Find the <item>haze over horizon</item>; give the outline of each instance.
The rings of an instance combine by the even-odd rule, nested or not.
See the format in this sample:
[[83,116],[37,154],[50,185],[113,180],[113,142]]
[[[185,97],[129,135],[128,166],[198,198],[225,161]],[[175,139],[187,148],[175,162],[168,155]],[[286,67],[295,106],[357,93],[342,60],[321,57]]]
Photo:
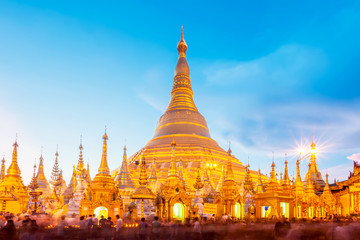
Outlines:
[[[335,179],[345,180],[354,167],[350,159],[360,161],[360,69],[358,65],[360,53],[360,4],[355,1],[330,2],[326,1],[304,1],[297,3],[284,1],[253,3],[249,1],[236,1],[221,5],[211,1],[205,4],[183,1],[181,5],[174,3],[135,1],[131,3],[70,1],[46,1],[26,2],[5,0],[0,3],[0,29],[2,33],[0,40],[0,151],[5,157],[7,168],[10,164],[15,137],[18,133],[18,160],[25,186],[30,182],[35,159],[37,164],[43,147],[45,175],[49,180],[57,146],[59,146],[59,160],[66,182],[70,180],[73,165],[77,163],[81,134],[84,148],[84,160],[90,163],[91,178],[95,176],[100,163],[102,150],[102,136],[107,125],[109,167],[113,169],[121,165],[124,143],[130,156],[141,148],[152,138],[157,122],[169,103],[174,70],[178,55],[176,48],[183,24],[185,39],[188,45],[187,55],[196,105],[207,121],[211,136],[222,148],[227,149],[229,140],[234,155],[245,165],[249,162],[252,170],[261,169],[263,174],[269,174],[273,157],[278,175],[284,171],[284,159],[287,152],[289,164],[289,174],[295,177],[296,161],[300,145],[309,149],[313,134],[318,148],[318,166],[322,173],[328,172],[330,183]],[[301,162],[301,176],[306,174],[308,160]]]

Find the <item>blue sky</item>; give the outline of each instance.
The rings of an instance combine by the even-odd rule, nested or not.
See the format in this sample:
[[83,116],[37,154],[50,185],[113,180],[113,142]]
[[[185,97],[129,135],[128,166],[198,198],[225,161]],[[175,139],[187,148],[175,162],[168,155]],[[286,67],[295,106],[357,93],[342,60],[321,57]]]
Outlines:
[[[82,133],[85,161],[90,163],[92,177],[96,173],[101,157],[102,135],[106,124],[109,137],[108,158],[111,169],[121,165],[123,144],[127,145],[130,156],[152,138],[156,123],[169,102],[174,69],[177,61],[176,45],[180,36],[180,26],[184,25],[185,39],[188,45],[187,59],[190,66],[195,101],[201,113],[206,117],[212,137],[225,149],[231,140],[234,155],[244,163],[249,160],[252,170],[261,167],[264,173],[269,173],[273,153],[278,172],[283,171],[284,155],[288,154],[290,174],[294,174],[298,144],[302,143],[308,146],[313,132],[319,148],[318,165],[322,172],[329,172],[331,182],[335,178],[345,179],[352,168],[351,158],[360,160],[360,63],[360,3],[355,1],[260,1],[230,1],[221,4],[217,1],[195,2],[133,1],[129,2],[107,1],[4,1],[0,2],[0,153],[4,154],[8,165],[11,159],[12,146],[17,132],[19,145],[19,162],[26,185],[31,179],[33,162],[39,158],[42,145],[47,178],[50,176],[57,144],[59,145],[60,161],[66,180],[70,178],[73,164],[77,161],[79,140]],[[302,176],[307,170],[307,161],[301,166]]]

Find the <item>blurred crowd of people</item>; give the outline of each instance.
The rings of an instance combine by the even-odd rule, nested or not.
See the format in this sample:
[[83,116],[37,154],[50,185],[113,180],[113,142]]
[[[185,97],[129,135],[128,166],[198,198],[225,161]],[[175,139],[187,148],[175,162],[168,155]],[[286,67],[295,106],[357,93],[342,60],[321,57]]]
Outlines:
[[350,240],[360,239],[360,219],[352,218],[341,218],[321,219],[315,218],[311,220],[305,219],[294,219],[290,221],[284,218],[279,220],[251,221],[242,221],[223,217],[217,220],[212,216],[208,218],[195,218],[184,222],[178,221],[160,221],[158,217],[144,218],[136,222],[123,222],[123,220],[118,214],[115,219],[100,217],[94,215],[77,217],[74,215],[70,217],[63,216],[57,219],[49,215],[43,214],[35,214],[31,215],[25,214],[14,215],[10,213],[0,214],[0,240],[42,240],[55,239],[104,240],[117,240],[121,239],[136,240],[219,240],[246,239],[302,239],[309,239]]

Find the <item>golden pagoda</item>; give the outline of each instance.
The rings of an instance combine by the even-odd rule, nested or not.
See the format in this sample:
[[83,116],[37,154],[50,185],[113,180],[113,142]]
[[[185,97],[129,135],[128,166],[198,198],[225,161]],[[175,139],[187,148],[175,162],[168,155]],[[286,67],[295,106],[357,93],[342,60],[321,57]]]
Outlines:
[[176,220],[183,221],[189,217],[189,211],[191,208],[191,197],[187,192],[182,180],[179,177],[179,171],[177,171],[176,162],[177,157],[175,147],[178,145],[175,143],[175,139],[173,139],[171,145],[170,172],[169,170],[165,183],[161,187],[161,193],[159,193],[157,198],[155,202],[156,206],[156,211],[157,215],[163,219],[170,220]]
[[139,187],[135,189],[135,190],[131,195],[131,199],[133,199],[137,200],[137,199],[141,200],[141,217],[144,217],[144,200],[154,200],[156,196],[155,195],[147,185],[148,185],[148,177],[145,165],[146,165],[145,158],[143,154],[141,156],[140,168]]
[[[286,179],[282,179],[282,186],[276,177],[275,166],[274,160],[271,165],[272,169],[269,181],[265,187],[265,192],[259,191],[255,194],[255,201],[256,209],[255,214],[256,218],[278,218],[283,216],[289,219],[294,217],[294,198],[292,193],[286,185]],[[285,177],[287,174],[287,161],[285,161]]]
[[231,150],[229,146],[228,155],[228,160],[227,167],[224,179],[220,193],[221,198],[215,200],[215,203],[218,203],[218,213],[222,213],[231,217],[242,218],[244,215],[244,199],[239,193],[239,191],[235,181],[234,175],[232,167],[232,159]]
[[1,210],[5,212],[9,211],[15,214],[20,213],[27,210],[29,197],[27,190],[22,181],[20,168],[19,168],[17,160],[17,149],[18,145],[16,140],[13,146],[14,146],[11,164],[7,170],[7,175],[6,173],[4,180],[0,184],[0,198]]
[[102,157],[100,165],[98,172],[94,178],[85,190],[84,197],[81,201],[79,209],[79,215],[85,215],[96,214],[99,218],[102,214],[106,219],[109,215],[113,219],[115,219],[115,215],[120,214],[118,215],[122,216],[122,200],[115,182],[110,173],[107,160],[107,143],[108,137],[105,130],[105,134],[103,136],[103,142]]
[[[194,192],[193,185],[196,179],[197,167],[200,164],[205,164],[204,161],[211,159],[216,167],[211,173],[209,177],[213,183],[218,183],[222,173],[220,166],[225,165],[228,160],[228,155],[226,151],[220,147],[216,141],[212,139],[205,119],[198,110],[194,102],[189,68],[186,57],[187,45],[184,39],[184,35],[182,30],[180,41],[177,45],[179,56],[175,70],[170,102],[165,112],[160,118],[157,124],[154,136],[143,148],[129,158],[129,168],[134,177],[138,177],[138,171],[134,170],[138,168],[139,156],[146,150],[147,157],[156,157],[156,165],[163,166],[158,170],[157,177],[164,184],[171,167],[171,158],[172,150],[171,143],[174,139],[177,145],[177,161],[182,160],[182,166],[186,171],[185,181],[190,190]],[[245,175],[245,168],[241,162],[233,156],[231,156],[231,161],[234,171],[234,180],[238,182],[243,180]],[[251,171],[251,174],[256,178],[256,172]],[[218,186],[211,186],[216,189]]]
[[312,181],[312,183],[316,186],[314,186],[316,191],[320,191],[325,185],[325,183],[322,178],[321,173],[318,169],[316,159],[316,146],[313,139],[311,144],[310,147],[311,147],[310,154],[310,165],[307,173],[306,174],[304,181],[304,184],[307,184],[309,175]]
[[42,195],[45,196],[46,196],[52,193],[50,186],[46,178],[44,173],[43,162],[43,158],[42,153],[39,160],[39,164],[38,171],[36,177],[37,182],[38,186],[37,191],[42,192]]

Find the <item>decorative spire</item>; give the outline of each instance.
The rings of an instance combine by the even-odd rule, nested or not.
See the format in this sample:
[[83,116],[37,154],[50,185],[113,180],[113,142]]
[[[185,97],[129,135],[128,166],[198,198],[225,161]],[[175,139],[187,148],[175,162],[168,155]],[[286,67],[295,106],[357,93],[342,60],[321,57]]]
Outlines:
[[89,163],[87,163],[86,176],[86,180],[87,182],[91,182],[91,179],[89,167]]
[[190,70],[186,60],[186,55],[187,45],[184,39],[183,29],[182,27],[181,38],[177,46],[177,49],[179,53],[179,59],[177,65],[175,69],[175,76],[182,73],[182,74],[186,74],[188,77],[190,74]]
[[56,158],[55,159],[54,165],[52,170],[50,183],[56,191],[57,195],[59,193],[58,190],[61,187],[62,183],[62,172],[59,167],[58,158],[59,156],[58,149],[55,154]]
[[325,191],[330,192],[331,191],[330,188],[328,180],[328,175],[326,172],[326,183],[324,189],[324,193]]
[[250,167],[249,163],[246,167],[246,172],[244,184],[244,188],[246,192],[253,192],[254,190],[253,182],[251,176],[250,171]]
[[295,182],[299,184],[299,183],[303,184],[302,183],[300,172],[300,168],[299,166],[300,162],[301,161],[297,160],[296,165],[296,178]]
[[289,185],[290,183],[288,172],[288,168],[287,163],[288,165],[287,158],[287,153],[285,156],[285,163],[284,161],[285,165],[284,173],[283,184],[285,185]]
[[227,169],[225,177],[225,182],[226,180],[230,180],[234,181],[234,175],[232,169],[232,164],[231,162],[232,158],[231,153],[231,149],[229,145],[228,154],[228,160]]
[[270,181],[273,182],[278,183],[276,176],[275,167],[276,166],[273,160],[271,167],[272,167],[272,170],[270,174]]
[[82,150],[83,152],[82,139],[82,134],[80,137],[80,144],[79,148],[80,152],[79,153],[79,157],[77,165],[76,170],[81,177],[85,177],[84,175],[86,174],[86,170],[84,164],[83,158],[83,154]]
[[109,175],[110,175],[110,172],[107,161],[107,143],[108,137],[106,133],[106,129],[105,128],[105,132],[103,136],[103,149],[101,162],[100,166],[98,170],[98,174]]
[[[307,183],[306,186],[306,193],[314,193],[314,186],[312,182],[311,177],[308,177]],[[308,164],[309,168],[311,168],[311,163]]]
[[44,173],[43,164],[43,157],[41,152],[41,155],[39,159],[39,165],[37,174],[36,178],[37,176],[37,180],[41,179],[45,179],[46,180]]
[[182,158],[180,158],[179,167],[178,176],[184,187],[186,187],[186,183],[185,181],[183,169]]
[[4,180],[5,176],[5,158],[4,156],[1,162],[2,163],[1,166],[0,178],[0,182],[2,182]]
[[225,178],[225,170],[224,165],[222,165],[222,169],[220,178],[217,186],[216,189],[217,192],[220,192],[221,189]]
[[140,171],[139,182],[140,188],[141,186],[146,187],[148,182],[148,177],[146,169],[146,165],[145,158],[143,154],[141,154],[140,159]]
[[35,191],[39,186],[37,181],[36,172],[36,161],[35,159],[34,168],[33,176],[29,185],[29,187],[34,193]]
[[262,182],[261,176],[261,172],[259,168],[258,173],[258,183],[256,187],[256,192],[259,193],[263,193],[264,191],[264,186]]
[[156,158],[153,158],[153,162],[151,167],[152,167],[151,171],[150,176],[149,178],[152,183],[155,183],[157,179],[157,175],[156,160],[155,162]]
[[17,158],[17,148],[18,146],[17,139],[13,145],[14,147],[13,151],[12,160],[11,164],[7,170],[7,174],[6,177],[10,176],[13,177],[17,178],[21,178],[21,173],[20,169],[18,165]]
[[117,177],[118,181],[118,185],[120,189],[130,188],[134,188],[134,184],[130,173],[128,169],[127,157],[126,150],[127,150],[125,145],[123,151],[123,160],[120,171]]
[[176,166],[175,151],[176,144],[174,138],[171,144],[172,150],[171,156],[170,169],[168,176],[168,178],[178,178]]
[[198,168],[196,180],[193,186],[196,190],[199,190],[204,187],[204,185],[201,180],[200,173],[200,165]]

